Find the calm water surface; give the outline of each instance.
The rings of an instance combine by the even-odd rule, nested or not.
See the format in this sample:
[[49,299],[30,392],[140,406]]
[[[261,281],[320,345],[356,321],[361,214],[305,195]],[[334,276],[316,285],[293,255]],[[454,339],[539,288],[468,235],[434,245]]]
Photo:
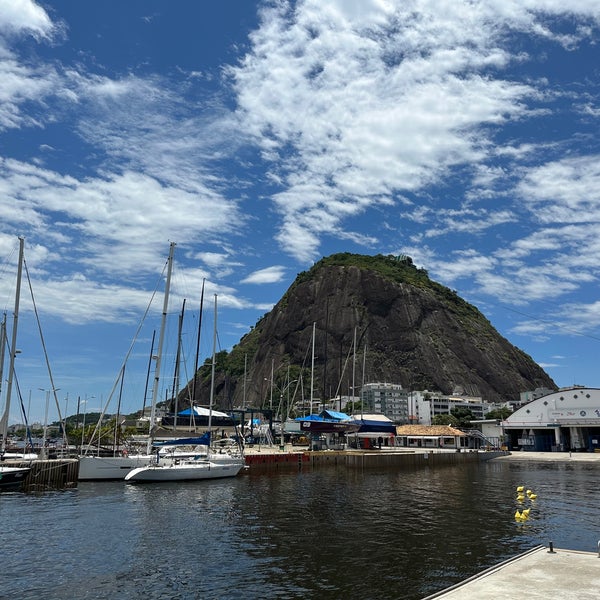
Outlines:
[[[233,480],[136,485],[119,482],[80,483],[78,489],[37,495],[0,493],[0,522],[2,526],[2,597],[58,599],[162,598],[167,599],[287,598],[377,598],[420,599],[518,553],[552,540],[556,547],[595,551],[600,537],[600,508],[597,504],[600,470],[595,464],[491,462],[485,464],[414,471],[356,472],[333,468],[281,474],[241,475]],[[524,485],[539,495],[536,501],[519,505],[531,507],[530,520],[521,524],[514,521],[517,485]]]

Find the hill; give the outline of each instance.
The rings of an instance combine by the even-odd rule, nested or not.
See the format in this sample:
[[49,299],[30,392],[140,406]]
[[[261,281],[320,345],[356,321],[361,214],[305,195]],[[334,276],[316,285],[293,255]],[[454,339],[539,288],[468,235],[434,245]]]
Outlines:
[[[482,397],[491,402],[518,400],[520,392],[542,387],[556,389],[554,382],[533,359],[499,334],[479,310],[448,288],[430,279],[426,271],[415,267],[409,256],[370,256],[342,253],[323,258],[309,270],[301,273],[281,299],[231,351],[217,356],[216,404],[225,409],[242,406],[262,407],[271,405],[271,374],[273,370],[275,407],[281,394],[297,386],[287,383],[301,379],[304,396],[309,398],[311,371],[315,398],[350,395],[353,380],[358,391],[361,381],[399,383],[406,389],[440,391],[445,394],[460,393]],[[196,402],[207,405],[210,368],[205,364],[199,371],[196,389]],[[179,407],[188,405],[191,383],[181,394]],[[314,372],[311,368],[313,323],[315,330]]]

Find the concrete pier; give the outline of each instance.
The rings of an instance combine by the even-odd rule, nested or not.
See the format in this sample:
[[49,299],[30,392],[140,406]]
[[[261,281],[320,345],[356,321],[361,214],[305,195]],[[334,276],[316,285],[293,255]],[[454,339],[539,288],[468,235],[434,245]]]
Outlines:
[[447,589],[426,597],[422,600],[463,600],[470,597],[479,600],[497,600],[503,598],[524,598],[528,600],[546,599],[559,600],[597,600],[600,596],[600,554],[596,552],[583,552],[551,548],[550,543],[548,547],[539,546],[525,553],[503,562],[477,575]]
[[501,452],[482,452],[472,451],[462,452],[438,450],[408,449],[354,450],[334,450],[314,451],[298,449],[291,446],[264,446],[246,448],[245,453],[246,464],[250,471],[313,468],[332,466],[338,466],[350,469],[401,469],[408,470],[459,464],[488,460],[507,453]]

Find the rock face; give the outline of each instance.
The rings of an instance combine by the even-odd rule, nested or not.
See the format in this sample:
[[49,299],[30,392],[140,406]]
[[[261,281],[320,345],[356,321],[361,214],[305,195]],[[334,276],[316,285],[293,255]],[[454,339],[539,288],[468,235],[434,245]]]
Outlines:
[[[426,271],[416,268],[409,257],[373,256],[338,254],[320,260],[309,271],[301,273],[283,297],[229,353],[222,353],[217,361],[216,404],[225,409],[245,406],[277,408],[281,397],[286,398],[296,390],[296,402],[300,394],[309,399],[311,376],[314,399],[352,395],[353,382],[357,394],[362,382],[384,382],[400,384],[406,389],[439,391],[445,394],[459,393],[478,396],[489,402],[517,400],[520,392],[542,387],[556,389],[554,382],[532,359],[501,336],[481,313],[451,290],[429,279]],[[196,388],[196,401],[205,405],[208,395],[208,367],[199,370]],[[178,406],[186,406],[185,389]],[[314,328],[314,370],[312,365]]]

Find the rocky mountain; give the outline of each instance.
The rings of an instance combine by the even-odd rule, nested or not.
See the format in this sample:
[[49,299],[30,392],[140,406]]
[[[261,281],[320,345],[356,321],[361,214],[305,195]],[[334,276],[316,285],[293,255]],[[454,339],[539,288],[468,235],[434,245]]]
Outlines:
[[[223,352],[217,356],[215,403],[224,410],[244,406],[277,408],[281,397],[310,398],[311,378],[314,399],[352,395],[353,382],[357,392],[362,382],[384,382],[400,384],[407,389],[439,391],[445,394],[460,393],[477,396],[491,402],[518,400],[520,392],[542,387],[556,389],[554,382],[533,359],[500,335],[478,309],[461,298],[453,291],[431,280],[425,270],[416,268],[409,256],[369,256],[344,253],[324,258],[307,271],[300,273],[283,297],[229,353]],[[209,395],[210,366],[206,364],[197,372],[195,401],[206,406]],[[179,407],[189,405],[191,382],[179,397]],[[314,334],[314,369],[313,364],[313,328]]]

